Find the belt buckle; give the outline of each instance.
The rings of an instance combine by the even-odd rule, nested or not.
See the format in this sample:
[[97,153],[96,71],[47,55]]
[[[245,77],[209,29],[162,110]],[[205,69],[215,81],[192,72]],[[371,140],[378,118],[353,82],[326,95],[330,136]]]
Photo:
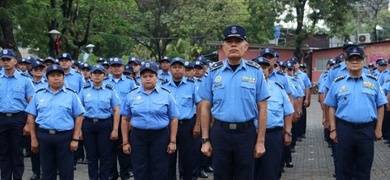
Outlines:
[[54,130],[49,130],[49,134],[54,135],[56,134],[56,131]]
[[6,113],[6,117],[12,117],[12,113]]
[[236,130],[237,128],[237,124],[229,124],[229,129],[232,130]]
[[94,118],[93,121],[95,123],[99,122],[99,119]]

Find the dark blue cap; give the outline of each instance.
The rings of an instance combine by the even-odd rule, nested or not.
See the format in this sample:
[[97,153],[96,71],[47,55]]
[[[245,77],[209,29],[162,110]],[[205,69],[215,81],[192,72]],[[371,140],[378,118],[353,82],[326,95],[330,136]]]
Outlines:
[[380,63],[378,62],[385,59],[382,58],[379,58],[376,60],[376,64]]
[[270,65],[269,60],[266,58],[262,56],[258,56],[260,57],[257,57],[251,60],[259,64],[263,64]]
[[28,60],[26,59],[28,58],[22,58],[19,62],[20,64],[24,63],[26,64],[30,64],[32,63]]
[[110,66],[108,65],[110,65],[109,62],[105,61],[101,64],[104,65]]
[[30,63],[30,64],[36,61],[38,61],[38,58],[32,56],[28,56],[30,57],[26,58],[26,62],[24,63]]
[[189,61],[186,61],[184,64],[184,66],[185,68],[194,69],[194,63]]
[[134,71],[132,67],[133,66],[127,65],[126,65],[124,69],[124,73],[134,73]]
[[148,70],[149,70],[157,74],[157,70],[158,70],[157,64],[153,62],[148,61],[146,62],[141,66],[140,73],[142,74],[143,71]]
[[44,69],[45,66],[42,62],[38,61],[36,61],[31,64],[32,69],[36,68],[37,67],[43,67]]
[[141,61],[138,59],[134,57],[132,57],[131,59],[130,57],[128,64],[134,63],[138,65],[141,65]]
[[16,55],[13,50],[9,49],[3,49],[2,51],[1,49],[0,55],[0,59],[5,58],[15,58],[16,56]]
[[279,58],[279,54],[275,51],[274,56],[275,58]]
[[358,57],[363,58],[364,54],[364,50],[362,48],[356,47],[350,47],[352,48],[348,48],[346,52],[347,56],[347,60],[348,59],[352,56],[360,56]]
[[294,64],[299,62],[298,58],[294,56],[294,58],[293,56],[290,60],[290,63]]
[[97,64],[97,65],[92,66],[91,71],[91,73],[93,73],[97,71],[100,71],[101,73],[105,73],[105,68],[101,65]]
[[170,63],[170,58],[166,56],[165,56],[158,62],[162,63],[160,62],[166,61]]
[[285,62],[281,61],[279,61],[279,66],[282,67],[286,67]]
[[300,64],[300,67],[305,68],[306,68],[306,65],[304,64]]
[[87,69],[91,70],[91,66],[87,63],[82,63],[84,64],[80,64],[79,68],[82,69]]
[[59,60],[64,59],[72,60],[72,56],[68,53],[62,53],[58,58]]
[[183,65],[184,65],[184,60],[183,59],[179,57],[174,57],[176,58],[172,58],[170,61],[171,65],[175,63],[179,63]]
[[381,58],[377,64],[380,66],[387,66],[388,63],[385,59]]
[[62,73],[63,74],[64,74],[64,70],[63,69],[60,65],[56,64],[53,64],[49,66],[46,70],[46,76],[47,76],[52,72],[57,71]]
[[327,65],[331,65],[331,66],[337,63],[336,62],[336,61],[332,59],[330,59],[327,61]]
[[339,55],[335,57],[335,61],[337,64],[340,63],[343,58],[343,54],[339,54]]
[[271,48],[266,48],[262,50],[261,49],[260,56],[264,56],[268,54],[272,56],[273,57],[275,57],[275,51]]
[[45,58],[43,62],[52,61],[50,62],[55,63],[55,59],[53,57],[49,56]]
[[98,57],[97,63],[102,63],[106,60],[104,58],[100,57],[99,59]]
[[117,57],[113,58],[112,59],[110,62],[110,66],[115,65],[123,65],[123,63],[122,59],[121,59]]
[[226,39],[234,37],[237,38],[244,40],[247,40],[246,33],[245,27],[244,29],[243,27],[236,25],[231,25],[233,26],[229,26],[225,28],[223,32],[224,38],[223,40],[225,41]]
[[194,68],[197,66],[202,67],[202,69],[205,64],[201,61],[198,60],[194,62]]
[[286,61],[285,66],[286,64],[286,68],[290,69],[294,69],[294,63],[290,60],[288,61]]
[[368,65],[369,69],[370,67],[374,67],[376,66],[372,63],[369,63]]
[[351,41],[348,41],[344,43],[343,46],[343,51],[345,51],[349,48],[353,47],[357,47],[359,46],[355,43]]
[[205,57],[202,55],[198,56],[195,60],[195,61],[199,61],[203,62],[203,65],[209,64],[209,60]]

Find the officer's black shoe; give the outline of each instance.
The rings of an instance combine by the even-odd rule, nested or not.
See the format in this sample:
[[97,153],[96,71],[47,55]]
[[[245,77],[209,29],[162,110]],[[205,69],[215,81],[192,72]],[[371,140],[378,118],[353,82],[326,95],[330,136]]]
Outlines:
[[294,167],[293,163],[291,162],[286,162],[286,167],[290,168]]
[[134,175],[132,171],[129,171],[129,176],[131,177],[135,176]]
[[201,170],[199,173],[199,177],[202,178],[208,178],[208,176],[206,172],[204,171],[206,170]]
[[30,178],[30,180],[39,180],[40,179],[40,175],[36,174],[33,174]]
[[111,176],[110,175],[109,180],[117,180],[118,178],[118,176]]
[[333,173],[333,177],[337,178],[336,177],[336,173]]
[[293,147],[290,149],[291,153],[295,153],[296,152],[294,147]]
[[204,170],[207,172],[213,173],[211,172],[213,172],[213,168],[210,166],[209,166]]

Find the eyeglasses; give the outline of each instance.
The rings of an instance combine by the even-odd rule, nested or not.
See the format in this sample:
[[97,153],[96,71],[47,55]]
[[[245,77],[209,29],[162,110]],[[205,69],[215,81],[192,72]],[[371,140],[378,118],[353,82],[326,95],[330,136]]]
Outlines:
[[358,62],[364,60],[362,58],[356,57],[355,58],[351,58],[347,59],[348,62],[352,62],[357,61]]

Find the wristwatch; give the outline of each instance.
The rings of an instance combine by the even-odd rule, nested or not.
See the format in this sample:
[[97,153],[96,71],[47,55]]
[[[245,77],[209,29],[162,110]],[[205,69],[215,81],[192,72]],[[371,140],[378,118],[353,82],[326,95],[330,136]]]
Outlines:
[[201,138],[201,143],[203,144],[210,141],[210,138]]
[[290,131],[286,131],[283,133],[289,135],[287,136],[292,136],[292,132]]

